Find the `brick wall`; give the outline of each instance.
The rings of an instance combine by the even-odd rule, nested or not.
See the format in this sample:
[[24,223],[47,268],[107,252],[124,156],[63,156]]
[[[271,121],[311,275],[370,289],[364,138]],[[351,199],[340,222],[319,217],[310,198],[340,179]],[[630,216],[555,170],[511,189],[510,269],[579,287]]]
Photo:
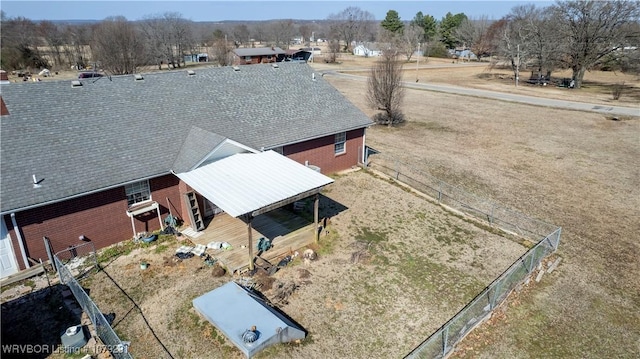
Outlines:
[[[15,218],[19,227],[26,246],[27,256],[37,261],[40,257],[45,262],[48,258],[43,242],[43,236],[48,237],[52,245],[54,253],[65,249],[72,245],[80,244],[79,236],[83,235],[95,244],[96,249],[102,248],[132,238],[133,232],[130,217],[126,216],[127,202],[124,187],[120,187],[101,192],[45,206],[16,213]],[[162,220],[169,214],[169,204],[173,214],[177,215],[182,211],[178,187],[179,179],[171,174],[149,180],[153,200],[159,203]],[[134,223],[136,228],[136,232],[159,230],[160,226],[157,213],[153,211],[135,217]],[[9,215],[4,218],[12,238],[13,247],[21,269],[24,269],[16,234]]]
[[[35,260],[41,259],[45,262],[48,258],[43,242],[43,236],[49,237],[54,253],[81,243],[79,236],[83,235],[99,249],[132,238],[133,232],[130,217],[126,216],[127,204],[124,186],[101,192],[16,213],[16,220],[25,243],[27,256]],[[364,128],[347,132],[344,153],[336,155],[334,151],[334,135],[283,147],[283,151],[286,156],[302,164],[307,161],[312,165],[320,167],[323,173],[332,173],[350,168],[358,164],[362,149]],[[171,213],[184,221],[185,225],[190,225],[183,196],[192,189],[173,175],[167,175],[149,180],[153,200],[159,203],[162,220]],[[135,232],[150,231],[161,229],[157,213],[153,211],[136,216],[134,220]],[[9,215],[5,215],[4,219],[11,236],[15,254],[21,269],[24,269],[16,234]],[[204,214],[203,198],[198,196],[201,214]]]
[[328,136],[313,140],[286,146],[283,149],[283,154],[288,157],[302,164],[306,161],[311,165],[320,167],[322,173],[329,174],[348,169],[357,165],[362,152],[364,129],[360,129],[347,132],[346,137],[346,151],[341,154],[334,154],[335,135]]

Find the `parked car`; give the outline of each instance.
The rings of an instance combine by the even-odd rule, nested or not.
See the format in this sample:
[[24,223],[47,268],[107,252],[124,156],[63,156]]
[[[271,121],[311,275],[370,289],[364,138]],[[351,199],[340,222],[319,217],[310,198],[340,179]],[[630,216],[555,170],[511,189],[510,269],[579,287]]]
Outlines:
[[78,78],[80,79],[87,78],[102,77],[105,75],[95,72],[82,72],[78,74]]

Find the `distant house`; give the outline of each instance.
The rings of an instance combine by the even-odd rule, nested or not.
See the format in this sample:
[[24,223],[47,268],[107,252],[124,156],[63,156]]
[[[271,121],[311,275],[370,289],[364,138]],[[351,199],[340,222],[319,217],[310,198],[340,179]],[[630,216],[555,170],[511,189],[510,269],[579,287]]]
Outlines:
[[184,58],[184,62],[207,62],[209,61],[209,57],[207,53],[199,53],[197,54],[193,54],[185,55]]
[[289,50],[285,50],[285,61],[309,61],[312,55],[312,53],[308,51],[292,49],[287,49]]
[[382,56],[382,51],[378,49],[375,45],[369,45],[365,46],[364,44],[360,44],[356,46],[355,46],[353,50],[353,54],[356,56],[373,57]]
[[305,48],[301,48],[298,50],[310,52],[313,56],[318,56],[322,55],[322,53],[321,48],[317,47],[303,47]]
[[234,58],[233,65],[239,65],[250,64],[269,63],[283,61],[285,57],[285,51],[278,47],[265,47],[261,48],[238,48],[233,50]]
[[[256,213],[239,208],[260,198],[239,199],[233,193],[254,193],[256,183],[244,191],[241,187],[247,178],[273,180],[281,185],[257,193],[276,193],[292,184],[302,184],[304,194],[320,190],[305,181],[308,164],[323,173],[332,173],[356,166],[362,159],[366,127],[372,124],[370,119],[306,64],[283,63],[276,67],[271,64],[236,67],[213,67],[187,71],[174,71],[69,81],[22,82],[1,85],[0,158],[0,273],[3,278],[48,257],[42,239],[47,236],[55,253],[88,239],[98,249],[130,238],[138,232],[159,230],[170,212],[195,230],[206,228],[206,219],[221,210],[235,217]],[[285,204],[293,197],[271,199],[256,206],[263,209]],[[223,192],[216,198],[215,190]]]
[[461,48],[457,48],[455,49],[450,49],[449,52],[450,55],[455,58],[465,60],[476,60],[478,59],[476,55],[469,49]]

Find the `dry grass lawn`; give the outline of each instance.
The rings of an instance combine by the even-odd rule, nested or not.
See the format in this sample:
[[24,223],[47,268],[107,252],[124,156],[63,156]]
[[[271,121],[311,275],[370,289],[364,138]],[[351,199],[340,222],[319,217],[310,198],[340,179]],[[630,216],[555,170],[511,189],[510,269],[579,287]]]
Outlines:
[[[640,354],[640,255],[638,210],[640,201],[640,119],[633,118],[622,121],[612,121],[599,114],[551,109],[426,91],[408,90],[403,109],[408,118],[406,125],[397,128],[373,127],[367,133],[367,144],[389,155],[397,156],[429,170],[446,181],[459,184],[482,196],[493,198],[523,212],[563,227],[563,234],[558,254],[564,258],[558,270],[544,278],[539,285],[511,302],[503,319],[493,321],[474,332],[460,347],[457,357],[539,358],[544,357],[597,358],[608,357],[635,358]],[[367,84],[329,76],[329,81],[366,113],[372,114],[362,95]],[[437,70],[454,79],[458,76],[455,71]]]
[[[325,189],[325,196],[348,208],[331,219],[331,234],[322,237],[318,260],[306,266],[299,261],[279,271],[270,279],[256,279],[262,292],[276,304],[276,287],[292,284],[298,288],[281,304],[280,308],[309,331],[309,337],[301,343],[271,347],[257,356],[261,358],[292,357],[323,358],[387,358],[403,356],[452,316],[522,254],[526,248],[509,239],[487,231],[462,218],[454,216],[429,201],[374,175],[360,171],[337,177],[336,182]],[[121,337],[132,342],[131,350],[136,358],[169,358],[162,345],[176,358],[240,358],[241,354],[211,325],[193,311],[191,301],[232,278],[213,278],[211,269],[198,258],[191,258],[175,265],[165,265],[163,258],[171,255],[178,244],[172,241],[138,249],[109,263],[105,269],[83,282],[103,312],[115,314],[114,327]],[[143,271],[138,267],[141,259],[149,260],[151,267]],[[323,200],[323,209],[331,205]]]

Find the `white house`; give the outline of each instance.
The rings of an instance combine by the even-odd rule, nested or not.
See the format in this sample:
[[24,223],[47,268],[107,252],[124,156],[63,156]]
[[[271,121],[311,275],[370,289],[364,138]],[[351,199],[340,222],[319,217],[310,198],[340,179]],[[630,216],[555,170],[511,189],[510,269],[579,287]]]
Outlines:
[[360,45],[355,46],[353,50],[353,54],[356,56],[372,57],[376,56],[380,56],[382,55],[382,51],[378,49],[377,49],[373,46],[366,46],[362,44],[358,44]]

